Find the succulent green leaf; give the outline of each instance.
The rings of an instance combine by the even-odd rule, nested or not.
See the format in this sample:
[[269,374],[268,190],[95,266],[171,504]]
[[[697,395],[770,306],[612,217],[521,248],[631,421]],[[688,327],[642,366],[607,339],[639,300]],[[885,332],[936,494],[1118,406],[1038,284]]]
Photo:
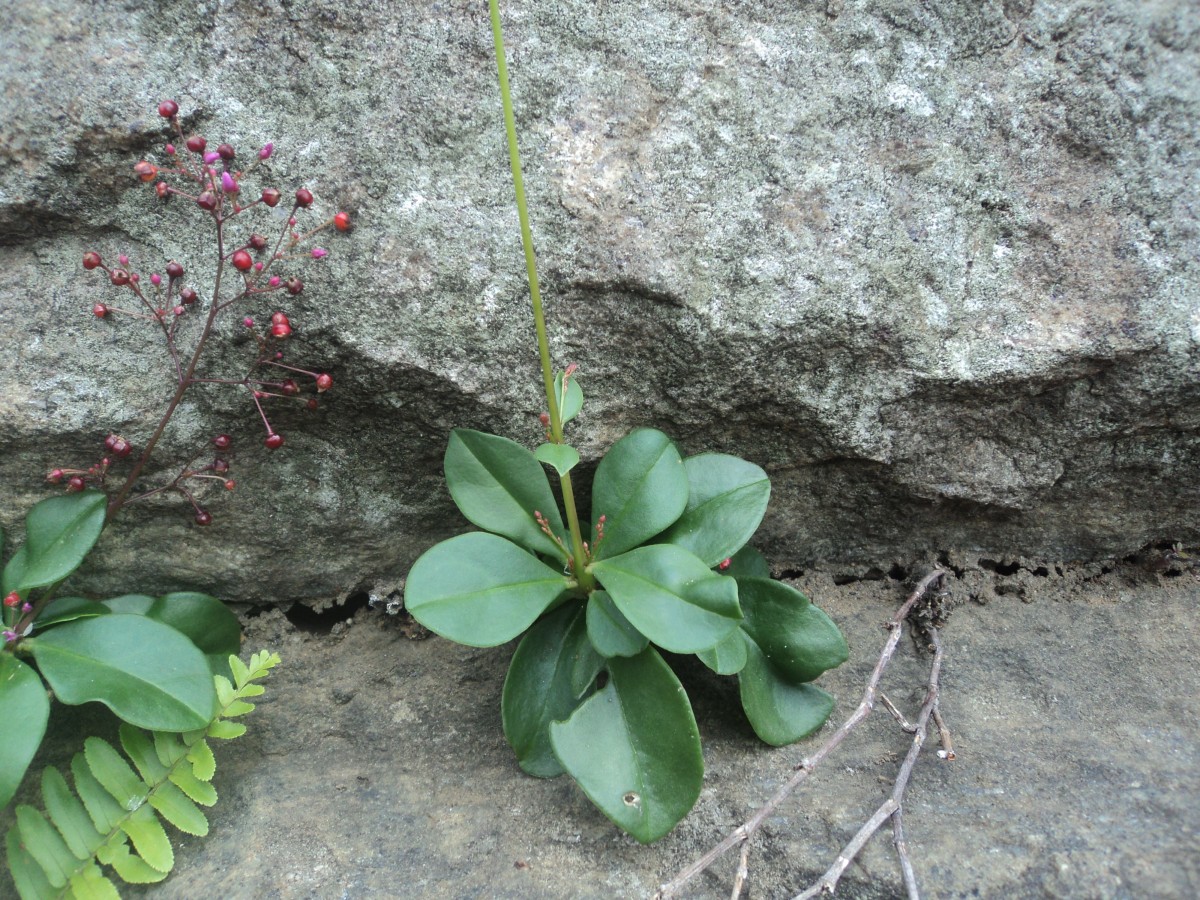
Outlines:
[[814,685],[806,683],[792,683],[781,678],[754,641],[746,638],[747,663],[738,676],[741,701],[752,728],[761,740],[774,746],[790,744],[814,732],[821,727],[832,711],[834,702],[832,696]]
[[566,389],[563,388],[563,372],[555,374],[554,386],[559,406],[562,425],[566,425],[578,415],[582,408],[584,396],[578,381],[577,375],[566,380]]
[[217,599],[205,594],[193,592],[175,592],[157,598],[139,594],[128,594],[106,600],[102,604],[113,612],[142,615],[170,626],[188,637],[207,656],[212,673],[226,676],[230,675],[229,658],[240,650],[241,636],[240,624],[232,611]]
[[89,859],[103,840],[103,836],[96,830],[83,804],[74,796],[61,773],[55,767],[47,767],[42,774],[42,798],[47,814],[76,858],[82,860]]
[[78,567],[96,542],[103,528],[106,515],[106,496],[100,491],[86,490],[78,493],[63,495],[42,500],[31,508],[26,518],[26,541],[22,549],[24,555],[14,582],[9,583],[9,571],[5,572],[5,592],[12,590],[22,591],[55,583],[63,579]]
[[0,808],[6,806],[15,794],[43,738],[48,720],[50,705],[45,686],[35,670],[12,654],[0,652],[0,729]]
[[645,542],[675,522],[686,508],[688,497],[687,476],[677,449],[666,435],[654,429],[641,428],[635,430],[612,446],[598,466],[593,485],[592,500],[593,529],[600,515],[605,515],[604,538],[595,549],[597,559],[607,559],[625,552]]
[[513,656],[503,688],[501,709],[504,733],[517,756],[520,767],[530,775],[547,778],[562,774],[563,770],[550,747],[548,729],[551,722],[564,719],[579,705],[579,699],[573,688],[571,676],[586,642],[582,603],[569,603],[540,619],[523,637]]
[[148,799],[151,806],[176,828],[188,834],[205,837],[209,829],[209,823],[203,812],[178,788],[169,781],[158,786]]
[[739,628],[719,644],[708,650],[700,651],[697,655],[708,668],[720,675],[735,675],[745,667],[747,660],[747,651],[744,633]]
[[169,626],[144,616],[112,614],[64,623],[27,642],[43,674],[61,701],[71,706],[97,700],[110,708],[118,717],[137,726],[155,730],[182,731],[206,726],[215,712],[216,696],[212,673],[204,654],[184,635]]
[[821,673],[839,665],[848,658],[849,652],[845,639],[837,627],[822,610],[811,604],[801,592],[781,582],[759,578],[738,578],[737,582],[745,618],[741,626],[755,642],[780,677],[794,683],[809,682],[819,677]]
[[108,614],[112,611],[103,604],[80,597],[62,597],[55,599],[45,607],[35,620],[35,629],[42,629],[60,623],[82,618]]
[[213,806],[217,799],[217,793],[210,783],[197,779],[192,773],[189,767],[177,767],[169,774],[170,782],[174,784],[193,801],[204,806]]
[[418,559],[409,573],[405,590],[405,607],[415,619],[438,634],[460,643],[478,647],[497,646],[524,632],[569,586],[567,578],[512,542],[492,534],[471,532],[437,544]]
[[76,858],[60,835],[37,809],[27,805],[18,805],[15,810],[16,826],[20,832],[22,844],[42,869],[51,885],[56,888],[64,887],[77,862]]
[[595,650],[604,657],[623,656],[635,656],[646,648],[649,640],[619,611],[608,592],[598,590],[591,594],[588,601],[586,616],[588,636]]
[[693,653],[715,647],[736,629],[742,618],[736,581],[718,575],[689,552],[673,545],[651,545],[593,564],[592,572],[599,579],[619,610],[634,627],[654,643],[672,652]]
[[0,594],[6,595],[13,590],[19,590],[22,582],[26,566],[27,554],[27,548],[22,546],[13,554],[0,577]]
[[50,884],[43,869],[23,845],[18,828],[14,827],[8,830],[6,837],[6,846],[8,867],[19,897],[23,900],[40,900],[54,896],[56,892],[54,886]]
[[102,738],[92,736],[86,739],[84,752],[86,761],[94,777],[125,810],[132,811],[140,807],[145,801],[149,792],[149,786],[143,782],[118,752]]
[[452,499],[466,518],[481,529],[506,537],[531,551],[549,556],[567,557],[559,544],[543,531],[534,514],[540,512],[556,535],[562,536],[565,532],[558,507],[540,463],[529,450],[506,438],[466,429],[455,429],[451,434],[445,457],[445,476]]
[[682,685],[653,648],[648,648],[636,657],[609,659],[609,684],[589,697],[566,721],[550,725],[551,744],[561,763],[595,805],[618,826],[645,844],[664,836],[691,809],[699,795],[703,778],[703,763],[698,732],[692,710]]
[[121,828],[128,836],[138,854],[150,867],[167,874],[173,866],[174,856],[170,842],[152,806],[144,805],[134,810],[121,824]]
[[705,453],[684,460],[689,492],[685,511],[656,542],[671,543],[687,549],[711,567],[730,557],[746,544],[761,522],[770,498],[770,482],[765,472],[757,465],[727,454]]
[[576,449],[565,444],[556,444],[547,442],[538,446],[535,451],[535,457],[541,462],[552,467],[561,476],[565,475],[573,469],[580,462],[580,455]]
[[730,566],[720,572],[725,575],[738,578],[771,578],[770,567],[760,552],[747,544],[730,558]]

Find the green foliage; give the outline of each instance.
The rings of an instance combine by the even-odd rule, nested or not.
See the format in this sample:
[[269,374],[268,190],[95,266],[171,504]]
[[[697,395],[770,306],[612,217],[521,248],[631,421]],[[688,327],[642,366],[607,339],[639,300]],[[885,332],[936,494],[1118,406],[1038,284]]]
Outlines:
[[[665,836],[693,806],[702,786],[703,764],[699,735],[686,691],[658,650],[697,655],[714,673],[737,676],[744,710],[758,737],[771,744],[792,743],[822,725],[832,709],[832,697],[809,683],[847,657],[846,643],[834,623],[797,591],[770,580],[765,560],[747,545],[766,512],[770,496],[769,478],[759,466],[727,454],[704,453],[684,459],[668,436],[653,428],[639,428],[614,444],[599,463],[592,484],[590,541],[581,531],[572,477],[581,455],[564,441],[563,426],[581,414],[584,397],[573,365],[553,373],[527,213],[497,0],[489,2],[505,123],[548,412],[541,414],[546,440],[532,452],[505,438],[463,429],[453,431],[445,457],[447,489],[465,517],[486,532],[461,535],[432,547],[415,563],[407,579],[404,602],[415,619],[445,637],[473,646],[494,646],[524,634],[511,662],[502,697],[503,729],[524,771],[543,778],[568,773],[606,816],[642,843]],[[558,491],[546,481],[542,464],[558,478]]]
[[48,690],[66,705],[100,702],[129,724],[157,731],[186,731],[202,727],[211,720],[219,699],[212,683],[214,674],[231,675],[227,658],[240,649],[241,631],[236,616],[217,599],[200,593],[173,593],[156,598],[143,595],[125,595],[100,602],[78,597],[54,597],[58,584],[79,567],[93,547],[104,525],[105,495],[89,490],[42,500],[31,509],[26,520],[26,542],[10,558],[3,575],[5,593],[16,600],[4,608],[5,641],[0,651],[0,750],[0,806],[7,805],[17,789],[43,737],[49,713]]
[[105,740],[90,736],[71,764],[74,792],[60,771],[50,766],[43,771],[41,789],[44,812],[26,804],[16,807],[16,823],[6,834],[7,862],[21,900],[60,898],[118,898],[116,887],[100,866],[106,866],[123,881],[134,884],[154,883],[165,879],[175,863],[172,846],[160,819],[189,835],[205,836],[210,826],[200,806],[212,806],[218,798],[210,783],[216,770],[209,739],[238,737],[245,725],[231,721],[255,709],[249,700],[265,690],[259,683],[279,661],[278,655],[261,652],[253,655],[248,666],[232,655],[227,662],[234,682],[221,675],[210,676],[219,707],[197,728],[180,734],[172,731],[145,731],[125,723],[120,728],[121,753]]

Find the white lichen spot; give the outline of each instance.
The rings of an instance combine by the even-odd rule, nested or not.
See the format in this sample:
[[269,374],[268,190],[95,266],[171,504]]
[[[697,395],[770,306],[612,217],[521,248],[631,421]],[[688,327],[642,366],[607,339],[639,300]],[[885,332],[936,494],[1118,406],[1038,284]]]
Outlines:
[[908,85],[897,82],[892,82],[887,85],[885,89],[886,98],[889,105],[915,116],[928,117],[934,113],[933,104],[925,94]]

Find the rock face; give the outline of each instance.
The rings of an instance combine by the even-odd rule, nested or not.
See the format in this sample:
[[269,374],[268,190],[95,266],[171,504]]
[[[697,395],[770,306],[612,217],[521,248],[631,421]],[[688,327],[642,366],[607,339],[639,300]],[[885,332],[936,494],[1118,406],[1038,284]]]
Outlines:
[[[588,402],[573,435],[588,462],[635,425],[667,430],[686,454],[715,448],[757,461],[772,475],[775,495],[758,543],[781,568],[827,559],[862,566],[958,549],[1059,559],[1122,555],[1155,540],[1196,540],[1200,502],[1200,236],[1200,9],[1190,0],[1103,3],[978,0],[685,3],[516,0],[505,4],[506,36],[556,360],[579,363]],[[311,186],[324,210],[349,209],[358,226],[306,273],[307,290],[288,305],[298,355],[333,374],[336,387],[317,414],[282,418],[288,446],[267,455],[252,405],[216,390],[183,411],[163,450],[186,457],[218,430],[235,435],[237,491],[212,503],[215,525],[201,531],[174,502],[136,506],[105,538],[83,585],[96,591],[201,586],[232,599],[327,599],[396,583],[424,547],[464,527],[441,483],[440,461],[449,428],[468,425],[534,443],[541,400],[484,3],[339,0],[142,5],[14,0],[0,45],[0,290],[3,525],[17,524],[51,466],[92,462],[110,429],[144,441],[170,391],[170,363],[149,330],[93,319],[90,305],[117,295],[78,265],[84,250],[127,254],[147,273],[176,258],[200,274],[210,251],[195,216],[178,204],[162,206],[131,175],[138,158],[161,159],[160,98],[176,98],[189,128],[247,151],[274,140],[270,169],[280,187]],[[243,356],[232,317],[214,358],[232,368]]]

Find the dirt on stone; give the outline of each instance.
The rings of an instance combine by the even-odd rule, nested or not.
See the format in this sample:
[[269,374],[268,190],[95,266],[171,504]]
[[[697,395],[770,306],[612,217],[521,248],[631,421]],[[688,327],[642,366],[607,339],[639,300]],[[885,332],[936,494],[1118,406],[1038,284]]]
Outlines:
[[[794,573],[790,580],[830,614],[848,636],[852,658],[819,682],[838,699],[824,732],[791,748],[771,749],[756,740],[740,711],[735,680],[681,665],[704,740],[706,783],[694,811],[664,840],[645,848],[613,827],[567,778],[541,781],[522,774],[502,734],[498,703],[511,648],[474,649],[423,636],[400,616],[362,605],[348,618],[275,608],[246,616],[246,650],[273,649],[283,657],[243,738],[220,748],[208,838],[177,836],[175,873],[154,888],[122,888],[125,896],[255,898],[642,898],[751,815],[856,705],[887,636],[882,626],[904,599],[916,566],[885,569]],[[1126,562],[1083,566],[1024,559],[941,558],[950,575],[936,611],[945,648],[941,707],[953,735],[957,759],[939,760],[932,737],[918,762],[905,801],[905,825],[916,877],[925,897],[1182,897],[1200,896],[1200,628],[1197,624],[1200,573],[1178,548],[1159,547]],[[746,898],[787,898],[813,882],[887,794],[911,738],[880,708],[780,807],[754,838]],[[836,895],[855,899],[904,896],[899,870],[886,826],[847,872]],[[926,692],[928,654],[906,635],[881,686],[894,704],[913,718]],[[43,760],[63,765],[85,735],[110,726],[92,711],[58,710]],[[684,897],[728,897],[736,861],[732,853],[689,885]]]

